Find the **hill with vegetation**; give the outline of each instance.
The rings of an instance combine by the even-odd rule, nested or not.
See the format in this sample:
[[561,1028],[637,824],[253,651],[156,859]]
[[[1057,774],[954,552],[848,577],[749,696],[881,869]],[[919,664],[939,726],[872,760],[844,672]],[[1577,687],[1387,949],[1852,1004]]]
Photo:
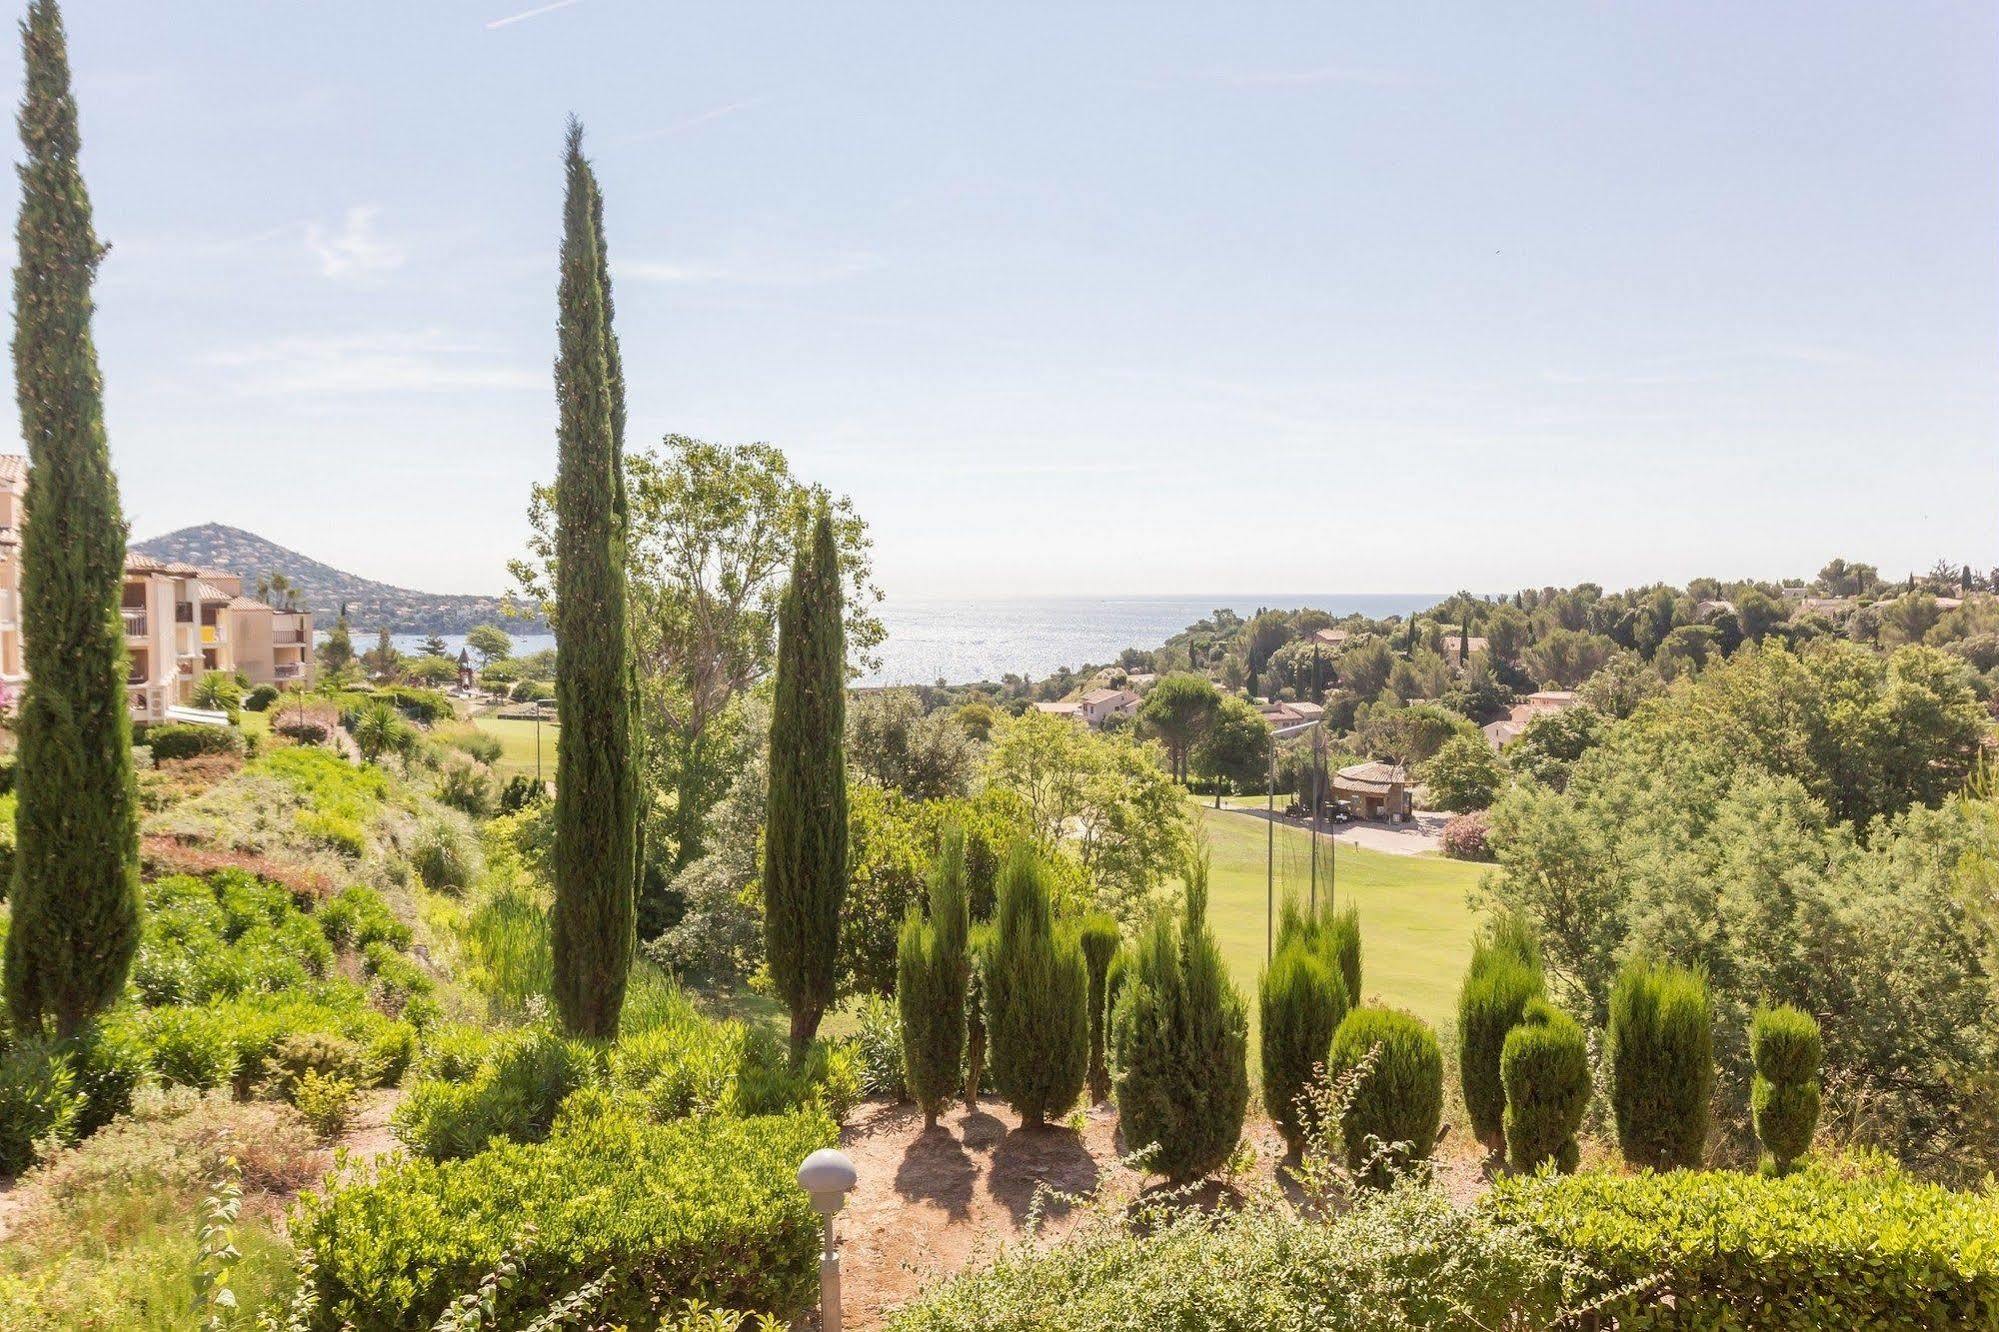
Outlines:
[[[483,623],[499,622],[506,613],[507,599],[497,596],[428,593],[396,586],[343,571],[243,529],[215,522],[175,530],[132,545],[134,553],[228,571],[242,576],[246,590],[254,594],[262,581],[280,576],[296,591],[299,604],[328,621],[345,605],[353,622],[370,629],[385,627],[396,633],[459,634]],[[540,622],[512,621],[521,633],[544,631]]]

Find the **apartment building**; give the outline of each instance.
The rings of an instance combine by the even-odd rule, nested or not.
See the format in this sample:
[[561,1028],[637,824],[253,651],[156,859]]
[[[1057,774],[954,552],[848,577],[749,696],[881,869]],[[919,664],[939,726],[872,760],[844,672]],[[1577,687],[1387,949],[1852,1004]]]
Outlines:
[[[190,706],[196,680],[208,670],[238,673],[254,684],[309,684],[312,671],[313,622],[310,611],[280,611],[244,593],[239,575],[131,554],[127,559],[120,606],[128,654],[127,686],[134,721],[166,721],[172,710]],[[25,458],[0,454],[0,682],[16,688],[26,677],[19,610],[21,522],[28,472]]]

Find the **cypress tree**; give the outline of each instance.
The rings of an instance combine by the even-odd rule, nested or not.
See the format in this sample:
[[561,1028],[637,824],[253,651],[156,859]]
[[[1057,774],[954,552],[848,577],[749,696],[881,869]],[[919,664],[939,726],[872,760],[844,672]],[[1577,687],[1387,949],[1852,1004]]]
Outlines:
[[791,580],[780,602],[778,658],[770,742],[765,874],[766,944],[772,975],[790,1010],[792,1055],[802,1059],[834,994],[840,914],[848,885],[848,807],[844,750],[845,714],[845,662],[840,580],[831,518],[823,496],[817,500],[808,537],[798,543]]
[[999,1093],[1020,1113],[1024,1126],[1036,1126],[1068,1110],[1083,1090],[1088,1064],[1087,977],[1081,949],[1072,929],[1058,929],[1052,919],[1049,870],[1030,844],[1016,844],[1001,877],[996,928],[987,961],[984,992],[992,1076]]
[[1712,1008],[1704,978],[1698,973],[1633,958],[1625,964],[1613,985],[1606,1045],[1615,1118],[1621,1151],[1630,1165],[1660,1169],[1700,1166],[1707,1134],[1715,1073],[1712,1046]]
[[615,439],[608,320],[597,235],[597,191],[581,148],[582,128],[572,119],[567,138],[565,207],[559,295],[557,536],[556,545],[557,697],[563,724],[558,733],[552,925],[554,997],[565,1026],[577,1036],[615,1038],[634,946],[634,880],[637,807],[632,740],[625,535]]
[[1361,1006],[1351,1009],[1335,1032],[1327,1062],[1328,1071],[1337,1077],[1353,1071],[1374,1051],[1374,1066],[1355,1089],[1341,1125],[1348,1167],[1372,1184],[1385,1185],[1413,1163],[1428,1159],[1435,1145],[1442,1115],[1442,1055],[1431,1028],[1410,1014],[1379,1007]]
[[1580,1159],[1577,1138],[1590,1098],[1590,1073],[1586,1040],[1579,1024],[1538,996],[1528,1002],[1520,1020],[1504,1038],[1501,1065],[1504,1095],[1504,1136],[1511,1167],[1525,1173],[1551,1161],[1562,1174],[1574,1171]]
[[1196,857],[1187,868],[1184,915],[1177,930],[1161,915],[1141,942],[1114,1016],[1113,1036],[1118,1056],[1117,1100],[1124,1137],[1132,1148],[1152,1147],[1146,1166],[1177,1184],[1197,1179],[1225,1164],[1239,1142],[1248,1100],[1246,1004],[1231,981],[1205,917],[1208,871],[1206,857]]
[[1765,1151],[1761,1166],[1764,1173],[1781,1176],[1790,1172],[1798,1158],[1810,1149],[1820,1110],[1821,1033],[1816,1020],[1796,1007],[1758,1008],[1751,1021],[1750,1044],[1755,1071],[1752,1083],[1752,1113],[1755,1132]]
[[18,123],[25,151],[17,232],[14,356],[18,407],[30,462],[22,551],[22,619],[28,680],[19,715],[17,847],[4,972],[8,1007],[17,1028],[30,1031],[51,1020],[58,1035],[73,1036],[121,993],[139,936],[137,824],[121,603],[126,534],[102,415],[101,382],[90,326],[94,274],[102,255],[78,161],[80,142],[61,15],[54,0],[32,0],[21,29],[26,72]]
[[1107,1059],[1106,1027],[1109,1019],[1108,974],[1112,959],[1120,946],[1120,934],[1116,919],[1104,914],[1094,914],[1084,919],[1079,926],[1078,935],[1087,967],[1089,1016],[1089,1064],[1088,1085],[1092,1101],[1101,1101],[1110,1094],[1110,1080]]
[[966,1003],[966,1036],[962,1094],[967,1112],[977,1111],[978,1098],[988,1081],[986,1054],[988,1033],[987,1016],[990,1005],[987,996],[987,979],[989,975],[994,927],[989,920],[974,927],[969,934]]
[[1477,939],[1460,995],[1458,1014],[1460,1081],[1473,1134],[1489,1151],[1497,1152],[1506,1146],[1504,1123],[1506,1096],[1502,1076],[1502,1057],[1505,1041],[1532,999],[1543,994],[1544,984],[1537,942],[1516,916],[1503,917]]
[[947,829],[929,887],[929,920],[913,910],[903,925],[898,948],[897,998],[903,1042],[906,1085],[925,1116],[926,1129],[935,1126],[939,1113],[960,1089],[966,1018],[968,920],[963,830],[955,827]]
[[1295,936],[1278,951],[1263,980],[1260,996],[1260,1048],[1264,1107],[1293,1151],[1303,1149],[1310,1127],[1299,1099],[1326,1065],[1332,1037],[1351,1006],[1341,975],[1328,959]]

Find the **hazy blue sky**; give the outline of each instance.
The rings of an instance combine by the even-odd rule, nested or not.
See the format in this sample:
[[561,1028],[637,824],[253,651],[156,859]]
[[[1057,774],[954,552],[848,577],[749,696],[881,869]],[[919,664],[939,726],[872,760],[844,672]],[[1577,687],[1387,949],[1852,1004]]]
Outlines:
[[212,519],[238,524],[357,572],[436,590],[497,591],[522,537],[528,485],[553,473],[553,312],[563,116],[582,115],[603,180],[636,444],[673,432],[781,444],[802,474],[852,495],[875,528],[880,579],[891,594],[1316,588],[1365,591],[1808,572],[1834,552],[1903,570],[1939,557],[1999,564],[1999,30],[1993,4],[1028,4],[673,4],[627,0],[391,0],[308,4],[75,0],[68,6],[90,188],[108,241],[97,322],[114,452],[135,537]]

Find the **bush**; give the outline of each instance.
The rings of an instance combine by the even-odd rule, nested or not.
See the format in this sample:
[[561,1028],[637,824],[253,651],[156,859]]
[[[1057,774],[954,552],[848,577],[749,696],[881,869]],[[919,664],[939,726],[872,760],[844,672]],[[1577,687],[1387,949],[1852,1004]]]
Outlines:
[[1999,1232],[1999,1194],[1953,1192],[1890,1172],[1840,1176],[1812,1166],[1779,1180],[1743,1173],[1687,1171],[1504,1180],[1490,1194],[1486,1207],[1504,1225],[1519,1228],[1598,1271],[1601,1290],[1656,1277],[1656,1284],[1612,1301],[1601,1315],[1624,1329],[1757,1328],[1780,1332],[1838,1328],[1901,1329],[1992,1327],[1999,1318],[1999,1268],[1990,1239]]
[[1309,1122],[1309,1107],[1299,1099],[1324,1071],[1333,1035],[1351,1007],[1342,979],[1326,958],[1295,938],[1280,949],[1264,977],[1260,997],[1260,1045],[1264,1108],[1292,1150],[1302,1150],[1313,1127]]
[[399,920],[383,898],[373,890],[363,885],[353,885],[319,907],[314,916],[324,936],[333,947],[360,950],[380,940],[399,950],[408,948],[412,938],[410,927]]
[[928,887],[928,922],[912,912],[906,920],[898,944],[896,996],[900,1069],[909,1092],[923,1110],[928,1128],[959,1090],[965,1041],[969,919],[963,831],[955,827],[946,830]]
[[84,1095],[77,1089],[71,1059],[53,1043],[35,1038],[19,1039],[0,1056],[0,1176],[18,1174],[38,1162],[43,1145],[50,1143],[66,1144],[74,1140],[86,1105]]
[[1622,968],[1611,993],[1607,1048],[1612,1100],[1621,1152],[1630,1164],[1655,1168],[1696,1167],[1700,1164],[1709,1126],[1710,1102],[1715,1076],[1712,1043],[1712,1010],[1704,979],[1699,974],[1634,958]]
[[517,774],[507,780],[498,797],[498,809],[501,814],[514,814],[546,798],[546,789],[541,779],[525,774]]
[[455,894],[462,893],[472,885],[479,872],[477,854],[469,836],[457,827],[441,818],[427,819],[420,825],[410,861],[426,887],[434,891]]
[[150,1010],[141,1017],[141,1035],[148,1050],[152,1069],[164,1083],[204,1090],[228,1086],[235,1076],[239,1062],[234,1039],[216,1010],[201,1007],[171,1006]]
[[1049,869],[1032,846],[1023,842],[1013,849],[1000,883],[997,925],[985,978],[986,1019],[993,1079],[1001,1094],[1021,1116],[1025,1126],[1035,1126],[1067,1111],[1083,1090],[1088,1065],[1087,972],[1073,929],[1056,930],[1051,915]]
[[1811,1146],[1820,1110],[1819,1076],[1823,1045],[1817,1020],[1793,1006],[1759,1009],[1752,1018],[1750,1043],[1755,1072],[1752,1084],[1752,1110],[1755,1132],[1765,1151],[1764,1170],[1777,1175],[1787,1174]]
[[328,726],[320,722],[287,720],[274,723],[271,728],[274,733],[302,745],[324,745],[331,732]]
[[1532,941],[1507,916],[1496,929],[1480,934],[1460,993],[1458,1011],[1460,1083],[1474,1137],[1493,1153],[1505,1148],[1504,1116],[1506,1100],[1501,1067],[1504,1042],[1531,1000],[1544,992],[1540,958]]
[[1130,1218],[1120,1210],[1093,1212],[1058,1244],[1008,1246],[991,1263],[965,1271],[889,1317],[888,1332],[1044,1332],[1061,1329],[1263,1332],[1327,1329],[1342,1332],[1410,1332],[1414,1329],[1542,1328],[1562,1325],[1567,1264],[1544,1244],[1518,1228],[1500,1225],[1479,1210],[1454,1207],[1438,1191],[1400,1187],[1327,1217],[1303,1222],[1285,1204],[1258,1200],[1243,1208],[1151,1207]]
[[1442,1113],[1442,1057],[1434,1032],[1413,1015],[1380,1007],[1364,1006],[1351,1010],[1335,1032],[1326,1067],[1335,1078],[1361,1066],[1373,1051],[1375,1062],[1353,1093],[1340,1126],[1349,1169],[1380,1185],[1411,1163],[1427,1159],[1437,1139]]
[[1280,950],[1294,938],[1320,955],[1341,979],[1351,1004],[1361,1003],[1362,947],[1357,907],[1334,912],[1327,906],[1306,907],[1294,898],[1286,900],[1281,910],[1275,946]]
[[242,706],[245,710],[256,712],[264,712],[278,699],[280,692],[274,684],[261,683],[254,686],[244,698]]
[[215,754],[241,754],[243,746],[241,735],[232,728],[192,724],[171,723],[153,726],[147,733],[147,742],[156,763]]
[[496,783],[491,769],[481,762],[461,760],[446,766],[440,776],[437,791],[439,801],[468,815],[482,817],[494,812],[497,800]]
[[290,1099],[302,1118],[323,1138],[329,1139],[337,1135],[345,1126],[350,1116],[356,1089],[355,1083],[347,1078],[323,1074],[315,1070],[307,1070],[293,1087]]
[[266,1058],[260,1061],[264,1071],[258,1087],[266,1096],[298,1104],[298,1090],[308,1076],[347,1083],[350,1087],[372,1083],[375,1073],[362,1046],[340,1034],[321,1031],[292,1031],[279,1038]]
[[1580,1158],[1576,1139],[1591,1097],[1591,1075],[1586,1038],[1579,1024],[1538,996],[1527,1004],[1522,1019],[1504,1039],[1501,1065],[1504,1094],[1504,1133],[1509,1162],[1516,1172],[1529,1172],[1550,1161],[1563,1174],[1575,1170]]
[[534,1143],[545,1138],[565,1097],[594,1080],[597,1071],[596,1054],[586,1043],[565,1038],[545,1027],[533,1027],[502,1038],[475,1074],[466,1081],[426,1080],[418,1083],[395,1111],[393,1127],[398,1137],[415,1152],[431,1160],[450,1160],[476,1155],[495,1139]]
[[1187,866],[1185,908],[1178,930],[1161,915],[1141,943],[1115,1012],[1111,1031],[1118,1064],[1117,1099],[1125,1141],[1134,1151],[1152,1147],[1144,1166],[1178,1184],[1208,1175],[1229,1159],[1239,1142],[1248,1099],[1245,1002],[1231,981],[1206,919],[1208,864],[1197,856]]
[[1107,1029],[1110,1011],[1107,981],[1111,961],[1119,949],[1121,938],[1118,922],[1108,914],[1094,913],[1078,923],[1077,938],[1084,955],[1088,984],[1088,1006],[1089,1056],[1087,1085],[1093,1101],[1101,1101],[1110,1094],[1110,1077],[1107,1058]]
[[1486,810],[1478,810],[1455,816],[1446,822],[1442,835],[1442,850],[1446,857],[1467,861],[1482,862],[1494,861],[1495,857],[1490,845],[1491,831],[1490,816]]
[[527,1246],[518,1279],[494,1290],[494,1325],[519,1326],[580,1285],[604,1277],[604,1293],[591,1318],[651,1327],[660,1294],[788,1314],[802,1308],[815,1288],[820,1226],[793,1174],[804,1155],[835,1140],[834,1126],[820,1113],[742,1119],[710,1115],[661,1125],[604,1105],[599,1094],[586,1094],[567,1110],[546,1143],[503,1143],[469,1161],[413,1161],[384,1166],[374,1181],[302,1198],[291,1232],[318,1260],[311,1277],[320,1305],[313,1327],[327,1332],[347,1321],[359,1332],[427,1332],[454,1295],[474,1289],[507,1251]]
[[[868,995],[861,998],[856,1016],[856,1031],[853,1044],[862,1094],[880,1096],[899,1102],[910,1098],[905,1029],[896,1004],[877,995]],[[947,1103],[954,1088],[947,1086],[941,1099]]]
[[450,699],[440,691],[406,686],[389,686],[375,689],[373,697],[394,707],[405,716],[428,727],[451,718],[454,714]]
[[89,1135],[131,1109],[134,1096],[149,1071],[148,1051],[134,1024],[125,1015],[103,1015],[69,1044],[68,1051],[76,1088],[84,1102],[77,1125],[79,1135]]

